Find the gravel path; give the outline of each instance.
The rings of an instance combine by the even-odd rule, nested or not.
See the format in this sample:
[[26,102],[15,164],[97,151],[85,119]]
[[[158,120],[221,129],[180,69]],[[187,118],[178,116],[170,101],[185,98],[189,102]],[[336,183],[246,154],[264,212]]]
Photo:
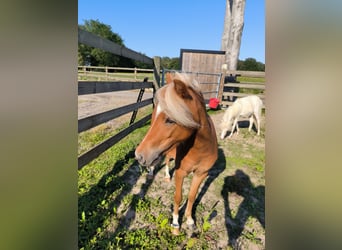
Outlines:
[[[111,109],[116,108],[130,104],[136,102],[139,93],[139,89],[134,91],[125,91],[105,93],[78,96],[78,119],[80,119],[88,116],[106,111]],[[145,91],[142,100],[152,98],[153,94],[151,91]]]

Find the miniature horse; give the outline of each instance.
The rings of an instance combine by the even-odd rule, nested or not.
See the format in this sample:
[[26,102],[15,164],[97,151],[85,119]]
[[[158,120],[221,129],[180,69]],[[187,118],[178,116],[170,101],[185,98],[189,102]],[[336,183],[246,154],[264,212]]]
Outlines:
[[[164,179],[166,182],[170,182],[171,177],[169,172],[170,164],[172,163],[170,163],[172,159],[175,159],[176,152],[176,148],[172,149],[174,150],[169,151],[165,157],[165,175]],[[150,165],[149,170],[147,177],[150,179],[152,179],[154,175],[154,172],[155,166],[151,166]],[[172,82],[173,80],[171,73],[166,73],[166,84],[168,84]],[[154,116],[153,118],[154,112],[152,115],[152,123],[154,120]]]
[[211,169],[217,158],[217,140],[214,125],[207,113],[205,107],[204,99],[200,91],[199,85],[196,80],[191,80],[189,76],[185,74],[176,73],[171,82],[162,87],[156,92],[155,101],[155,107],[153,111],[151,126],[141,143],[136,149],[135,154],[136,158],[141,165],[150,166],[154,166],[160,162],[164,155],[175,153],[175,189],[172,228],[172,233],[176,235],[179,234],[179,208],[182,197],[182,187],[184,178],[192,172],[193,176],[188,197],[187,206],[185,212],[187,225],[194,228],[194,221],[191,215],[193,206],[199,187],[203,180],[207,177],[209,169]]
[[249,131],[251,131],[253,123],[255,118],[257,130],[257,135],[260,135],[260,123],[261,113],[263,102],[258,96],[254,95],[249,96],[243,97],[236,100],[225,112],[222,121],[220,125],[221,130],[221,134],[220,138],[223,140],[227,132],[230,131],[230,133],[228,137],[232,137],[234,131],[236,126],[237,132],[238,135],[239,131],[238,118],[249,118]]
[[[165,175],[164,179],[166,182],[170,182],[171,177],[169,171],[171,163],[170,163],[173,158],[174,161],[176,153],[176,148],[172,149],[174,150],[169,151],[165,157]],[[150,179],[152,179],[154,175],[154,172],[155,166],[151,166],[150,165],[149,170],[147,177]],[[173,82],[173,78],[171,74],[172,73],[166,73],[166,84]],[[154,120],[152,116],[152,121]]]

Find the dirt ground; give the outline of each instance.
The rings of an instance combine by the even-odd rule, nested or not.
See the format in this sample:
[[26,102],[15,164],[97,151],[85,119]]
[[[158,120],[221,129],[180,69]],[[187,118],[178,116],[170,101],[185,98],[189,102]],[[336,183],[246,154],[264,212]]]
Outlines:
[[[85,95],[78,96],[78,119],[79,119],[115,108],[136,102],[139,93],[139,89],[135,91],[125,91],[105,93]],[[142,100],[148,99],[153,97],[152,91],[146,90],[144,93]]]
[[[123,91],[97,94],[83,95],[78,96],[78,119],[80,119],[116,108],[130,104],[134,103],[137,101],[139,90],[132,91]],[[109,125],[115,128],[119,127],[125,122],[130,120],[131,114],[127,114],[109,122]],[[152,91],[146,90],[143,95],[142,100],[148,99],[153,97]]]

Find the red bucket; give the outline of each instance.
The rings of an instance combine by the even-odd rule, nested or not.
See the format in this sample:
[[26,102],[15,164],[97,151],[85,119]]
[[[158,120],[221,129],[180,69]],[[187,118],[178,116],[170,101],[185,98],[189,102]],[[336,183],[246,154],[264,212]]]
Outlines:
[[215,98],[210,98],[209,101],[209,108],[211,109],[215,109],[215,111],[218,107],[220,102],[219,99]]

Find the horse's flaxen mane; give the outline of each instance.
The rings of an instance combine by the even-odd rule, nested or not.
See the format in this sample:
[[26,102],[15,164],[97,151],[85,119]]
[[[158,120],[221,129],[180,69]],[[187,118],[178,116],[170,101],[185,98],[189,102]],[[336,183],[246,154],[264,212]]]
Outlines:
[[195,94],[196,92],[196,96],[201,96],[200,92],[200,88],[198,82],[187,75],[176,72],[172,82],[169,83],[158,91],[156,97],[158,101],[158,105],[161,111],[165,113],[169,118],[173,120],[177,123],[183,126],[193,128],[198,128],[201,126],[194,119],[191,111],[185,102],[181,97],[177,95],[176,91],[174,89],[174,80],[179,80],[183,82],[189,89],[190,92],[192,89]]

